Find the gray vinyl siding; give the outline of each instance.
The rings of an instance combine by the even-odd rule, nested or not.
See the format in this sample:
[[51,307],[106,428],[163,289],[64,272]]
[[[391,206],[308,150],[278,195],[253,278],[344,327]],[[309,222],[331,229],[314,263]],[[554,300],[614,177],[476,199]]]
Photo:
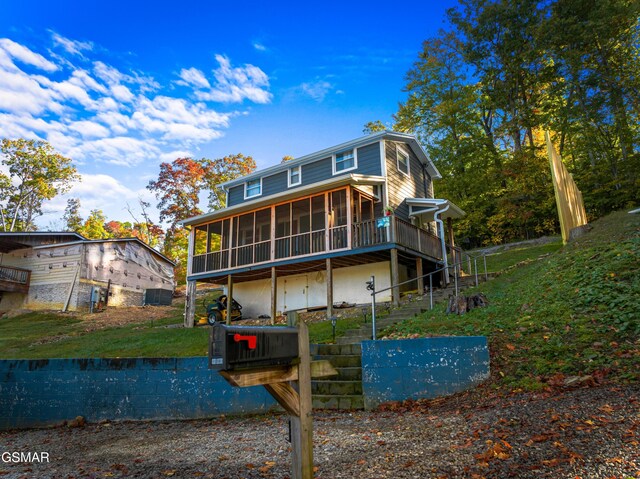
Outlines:
[[382,174],[381,170],[380,151],[380,142],[375,142],[377,143],[358,148],[357,151],[358,168],[352,172],[356,172],[359,174],[366,175],[381,176]]
[[[377,142],[357,149],[357,168],[343,173],[350,174],[372,175],[381,176],[380,143]],[[307,186],[333,178],[333,160],[330,156],[310,163],[301,165],[301,187]],[[262,193],[260,197],[265,199],[271,196],[288,190],[288,169],[262,178]],[[228,201],[227,207],[235,206],[244,202],[244,183],[229,188]]]
[[329,157],[324,159],[307,164],[302,165],[301,171],[302,177],[302,186],[306,186],[312,184],[328,179],[332,177],[332,158]]
[[229,189],[227,207],[233,206],[244,202],[244,184],[240,184],[242,185],[235,186]]
[[410,162],[409,170],[410,176],[407,176],[399,171],[397,167],[397,155],[396,142],[385,141],[385,151],[387,174],[387,181],[389,207],[390,206],[395,209],[395,214],[400,218],[409,221],[409,208],[405,200],[407,198],[421,198],[432,197],[432,191],[431,180],[427,175],[427,181],[428,187],[426,192],[424,185],[424,177],[425,173],[422,164],[409,146],[399,143],[405,152],[409,154]]
[[288,190],[288,170],[269,176],[263,178],[262,183],[262,197],[264,197],[282,192]]

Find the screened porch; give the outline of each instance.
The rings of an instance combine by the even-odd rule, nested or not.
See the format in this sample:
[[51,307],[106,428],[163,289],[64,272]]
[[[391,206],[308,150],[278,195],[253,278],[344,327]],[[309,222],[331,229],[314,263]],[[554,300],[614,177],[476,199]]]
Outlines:
[[342,188],[268,206],[252,211],[199,225],[194,228],[191,274],[219,271],[295,258],[305,259],[331,252],[361,250],[386,244],[397,244],[436,259],[441,257],[441,243],[438,237],[393,215],[384,217],[381,202],[373,195],[352,186]]

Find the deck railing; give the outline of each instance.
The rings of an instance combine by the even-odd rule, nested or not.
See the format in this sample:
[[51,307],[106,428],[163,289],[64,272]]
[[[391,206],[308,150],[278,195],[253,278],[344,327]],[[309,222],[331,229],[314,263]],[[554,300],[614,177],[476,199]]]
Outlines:
[[31,271],[26,269],[4,266],[0,266],[0,291],[19,292],[27,292],[29,287]]
[[439,238],[429,232],[396,217],[390,216],[388,226],[377,219],[354,223],[350,227],[345,225],[329,228],[328,232],[324,229],[282,237],[193,256],[192,263],[192,273],[196,274],[204,272],[224,270],[240,266],[254,265],[281,259],[296,257],[311,256],[329,251],[361,248],[390,243],[395,243],[426,255],[438,260],[442,259],[441,243]]

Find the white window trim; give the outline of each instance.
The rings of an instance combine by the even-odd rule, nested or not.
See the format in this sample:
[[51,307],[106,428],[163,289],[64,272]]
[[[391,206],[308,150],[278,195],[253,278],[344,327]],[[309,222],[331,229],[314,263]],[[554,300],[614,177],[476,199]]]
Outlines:
[[[410,162],[411,158],[409,154],[402,148],[400,148],[397,144],[396,147],[396,167],[398,171],[399,172],[404,175],[408,177],[410,176]],[[402,171],[400,167],[400,163],[399,158],[400,158],[400,154],[402,154],[406,156],[407,160],[407,172]]]
[[[332,155],[332,174],[333,176],[357,169],[358,165],[357,154],[357,148],[354,148],[350,150],[349,149],[338,152]],[[337,154],[342,153],[348,152],[349,151],[353,151],[354,166],[349,168],[343,169],[339,171],[336,170],[336,164]]]
[[[292,167],[288,169],[288,187],[291,187],[300,185],[302,181],[301,165],[297,165]],[[298,171],[298,181],[294,183],[291,180],[291,171],[295,169],[299,170]]]
[[254,198],[258,197],[262,195],[263,187],[262,177],[259,178],[260,186],[260,190],[258,194],[256,194],[249,196],[247,195],[247,191],[248,183],[258,181],[257,179],[251,180],[244,183],[244,198],[245,200]]

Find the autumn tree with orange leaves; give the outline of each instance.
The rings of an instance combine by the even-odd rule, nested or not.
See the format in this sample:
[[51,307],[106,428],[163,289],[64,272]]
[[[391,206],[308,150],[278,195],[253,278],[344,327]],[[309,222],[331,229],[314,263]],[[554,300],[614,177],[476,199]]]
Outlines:
[[163,251],[165,255],[175,260],[179,264],[176,274],[178,278],[184,274],[186,265],[188,244],[188,231],[178,224],[181,221],[203,213],[199,205],[201,192],[209,190],[208,207],[212,210],[224,208],[226,198],[219,185],[224,182],[251,173],[256,167],[255,161],[250,157],[240,153],[212,160],[205,158],[198,160],[191,158],[179,158],[170,163],[161,163],[158,180],[149,182],[147,188],[154,192],[159,202],[157,206],[160,214],[160,220],[169,224],[165,238]]

